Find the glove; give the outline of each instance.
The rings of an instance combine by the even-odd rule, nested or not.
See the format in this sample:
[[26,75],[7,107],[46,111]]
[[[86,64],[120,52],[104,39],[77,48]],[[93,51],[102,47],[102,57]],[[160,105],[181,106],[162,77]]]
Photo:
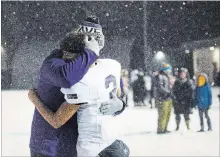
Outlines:
[[112,94],[112,98],[102,103],[99,109],[100,109],[100,112],[104,115],[112,115],[116,112],[122,110],[123,106],[123,102],[115,95],[117,94]]
[[86,48],[92,51],[98,56],[99,56],[100,48],[98,43],[93,36],[89,36],[85,35],[84,41],[85,45],[85,49]]

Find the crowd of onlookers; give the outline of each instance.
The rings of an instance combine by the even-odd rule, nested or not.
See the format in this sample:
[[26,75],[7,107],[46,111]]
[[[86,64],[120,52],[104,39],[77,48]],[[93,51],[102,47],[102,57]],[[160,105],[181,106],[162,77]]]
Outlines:
[[200,73],[195,76],[191,79],[187,68],[172,68],[169,64],[163,63],[160,69],[148,73],[141,70],[134,69],[130,72],[127,70],[122,70],[122,87],[123,99],[128,103],[128,98],[129,92],[132,93],[133,101],[136,106],[146,106],[150,105],[150,108],[157,108],[158,112],[158,126],[157,133],[160,134],[168,133],[167,127],[168,125],[171,113],[171,109],[174,108],[174,112],[176,121],[176,130],[178,130],[180,125],[181,117],[180,115],[183,114],[185,122],[187,129],[190,129],[190,114],[192,114],[192,109],[196,107],[199,111],[200,124],[201,128],[198,132],[203,132],[204,128],[203,115],[207,118],[208,131],[211,131],[212,129],[211,121],[208,113],[209,109],[212,104],[212,93],[211,86],[220,86],[220,73],[213,74],[214,82],[209,84],[208,76],[204,73]]

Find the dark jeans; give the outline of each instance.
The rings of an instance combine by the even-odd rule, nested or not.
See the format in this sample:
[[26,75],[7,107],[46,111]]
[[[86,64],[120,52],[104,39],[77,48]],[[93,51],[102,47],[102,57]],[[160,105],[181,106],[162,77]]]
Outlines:
[[204,129],[204,123],[203,118],[203,114],[205,114],[205,119],[206,117],[207,121],[208,128],[211,128],[211,122],[210,118],[208,114],[208,109],[203,110],[199,109],[199,113],[200,121],[201,129]]
[[[189,114],[184,114],[184,117],[185,121],[191,120],[190,119]],[[176,114],[176,120],[179,121],[181,120],[181,118],[180,114]]]
[[[127,145],[122,142],[123,141],[117,140],[116,141],[111,144],[111,145],[106,148],[101,152],[99,153],[99,157],[129,157],[130,151]],[[51,156],[47,156],[36,152],[31,151],[31,157],[49,157]]]

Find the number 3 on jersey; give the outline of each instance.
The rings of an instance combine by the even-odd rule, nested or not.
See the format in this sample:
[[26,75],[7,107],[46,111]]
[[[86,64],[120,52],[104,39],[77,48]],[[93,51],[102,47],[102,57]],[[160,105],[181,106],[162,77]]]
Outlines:
[[112,97],[111,95],[112,91],[114,93],[116,93],[117,87],[116,80],[115,76],[111,75],[109,75],[109,76],[105,78],[105,85],[106,89],[109,89],[110,97]]

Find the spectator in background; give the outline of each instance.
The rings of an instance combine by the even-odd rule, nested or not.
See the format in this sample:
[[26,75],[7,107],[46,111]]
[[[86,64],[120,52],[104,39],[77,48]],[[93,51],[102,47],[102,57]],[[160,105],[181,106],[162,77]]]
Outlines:
[[158,77],[159,77],[157,82],[156,83],[155,87],[157,95],[157,98],[155,98],[159,101],[158,108],[158,126],[157,133],[160,134],[168,133],[167,128],[171,113],[172,105],[171,87],[172,87],[171,81],[172,75],[172,68],[169,64],[163,63],[162,66],[161,71]]
[[208,130],[208,131],[212,131],[212,127],[210,118],[208,114],[209,109],[212,104],[212,94],[211,87],[208,82],[208,78],[206,74],[204,73],[200,73],[197,78],[197,86],[195,90],[195,105],[198,107],[200,120],[201,129],[197,132],[204,132],[204,124],[203,119],[203,115],[204,113],[207,120]]
[[[150,74],[151,74],[149,71],[149,74],[146,72],[143,78],[144,78],[145,84],[146,95],[145,99],[148,99],[149,104],[150,103],[151,97],[151,92],[152,84],[152,80]],[[152,104],[151,107],[152,109]]]
[[136,106],[145,106],[145,105],[144,101],[146,97],[146,93],[145,82],[143,76],[144,78],[144,74],[143,72],[139,72],[138,77],[138,78],[132,85],[133,91],[133,95],[134,103],[138,105]]
[[121,77],[122,77],[121,81],[123,82],[121,82],[122,86],[121,88],[122,94],[122,98],[126,103],[127,105],[128,100],[129,86],[129,76],[128,78],[129,74],[128,70],[124,69],[122,71]]
[[179,130],[180,120],[181,122],[181,116],[179,115],[183,114],[187,128],[187,129],[191,129],[190,128],[189,124],[190,120],[189,114],[191,113],[191,109],[192,109],[194,105],[193,104],[193,87],[192,82],[191,82],[189,77],[188,70],[185,68],[181,68],[179,71],[179,79],[176,80],[173,89],[173,96],[174,112],[176,116],[176,130]]
[[[217,75],[216,82],[216,86],[218,86],[219,88],[220,84],[220,70]],[[219,102],[220,100],[220,94],[218,94]]]
[[220,84],[220,70],[217,74],[216,79],[216,83],[215,81],[216,86],[218,86],[219,88]]
[[135,69],[131,71],[130,76],[130,84],[132,84],[138,79],[138,75],[139,71],[136,69]]
[[178,78],[179,76],[179,69],[178,68],[174,68],[174,77]]
[[12,70],[13,69],[9,68],[8,63],[9,60],[8,59],[9,57],[7,52],[6,54],[6,50],[1,46],[1,88],[2,90],[9,89],[11,85],[12,77]]
[[150,96],[150,100],[149,102],[151,106],[152,109],[154,105],[154,108],[155,106],[156,108],[159,102],[156,98],[157,98],[156,83],[158,82],[159,76],[159,72],[157,71],[153,71],[151,75],[151,85]]
[[217,86],[217,77],[218,73],[217,64],[216,62],[211,63],[213,64],[213,81],[212,86]]

